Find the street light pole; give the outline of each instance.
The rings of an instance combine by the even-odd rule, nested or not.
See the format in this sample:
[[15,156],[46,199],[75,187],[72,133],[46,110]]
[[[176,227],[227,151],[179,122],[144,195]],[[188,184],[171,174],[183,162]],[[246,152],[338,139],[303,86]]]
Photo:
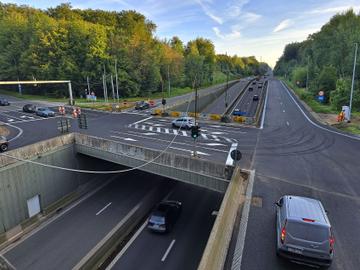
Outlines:
[[355,77],[356,64],[357,56],[358,43],[355,43],[355,54],[354,59],[353,72],[352,81],[350,97],[349,111],[350,109],[349,116],[349,122],[351,118],[352,105],[353,93]]

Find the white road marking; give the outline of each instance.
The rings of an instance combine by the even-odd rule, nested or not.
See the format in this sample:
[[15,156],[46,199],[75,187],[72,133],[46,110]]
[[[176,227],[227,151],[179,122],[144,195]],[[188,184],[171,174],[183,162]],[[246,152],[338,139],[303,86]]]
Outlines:
[[214,210],[215,211],[212,211],[211,215],[213,216],[217,216],[219,212]]
[[169,133],[169,129],[167,128],[165,128],[165,133],[169,134],[167,133]]
[[228,154],[226,162],[227,167],[228,166],[232,166],[234,164],[234,160],[232,159],[231,154],[232,151],[237,149],[238,143],[233,143],[230,148]]
[[138,129],[138,127],[139,127],[137,123],[136,125],[135,123],[134,128]]
[[164,126],[163,124],[154,124],[155,127],[159,127]]
[[153,127],[151,127],[153,126],[149,127],[149,131],[153,131]]
[[215,135],[209,135],[216,141],[220,141],[220,139]]
[[210,127],[219,128],[223,127],[222,126],[216,125],[210,125]]
[[217,143],[201,143],[199,144],[210,146],[227,146],[225,144]]
[[232,139],[224,137],[224,139],[228,142],[232,143],[234,141]]
[[285,110],[283,110],[283,113],[285,113]]
[[130,138],[124,138],[125,141],[137,141],[137,140]]
[[205,139],[208,140],[208,138],[206,134],[201,133],[200,135]]
[[14,138],[9,139],[9,142],[11,142],[17,139],[23,134],[23,130],[20,128],[16,126],[10,124],[6,124],[5,122],[5,126],[6,125],[14,128],[20,131],[19,132]]
[[141,129],[144,130],[146,129],[146,126],[144,125],[142,125]]
[[288,121],[287,120],[286,124],[288,127],[290,125]]
[[16,120],[12,119],[7,119],[8,122],[14,122]]
[[144,133],[142,134],[148,136],[159,135],[157,133],[153,133],[149,132],[148,133]]
[[1,259],[4,261],[5,261],[7,267],[3,268],[5,269],[8,269],[9,267],[9,270],[16,270],[16,269],[5,257],[0,254]]
[[127,138],[112,135],[111,137],[110,135],[110,137],[123,140],[128,141],[137,141],[137,140],[130,138],[129,138],[125,137]]
[[106,205],[100,210],[96,213],[96,217],[97,216],[103,212],[105,209],[106,211],[106,207],[107,208],[113,203],[111,202],[110,202]]
[[132,125],[138,124],[146,121],[150,119],[152,119],[152,117],[148,117],[148,118],[143,119],[139,121],[132,123]]
[[187,136],[189,135],[185,132],[187,131],[181,131],[183,136]]
[[[189,153],[193,154],[193,151],[188,149],[179,148],[175,147],[168,147],[175,150],[177,150],[187,152],[191,152]],[[197,154],[201,155],[210,156],[210,154],[198,151],[197,152],[196,150]]]
[[175,241],[177,240],[173,239],[168,248],[163,256],[161,260],[163,262],[165,261],[172,248],[175,243]]
[[172,130],[175,135],[178,135],[178,130],[172,129],[174,130]]
[[216,135],[221,135],[226,133],[223,132],[210,132],[211,134]]
[[311,120],[302,109],[300,106],[290,93],[289,91],[282,81],[280,81],[283,86],[286,90],[288,94],[293,101],[302,113],[304,116],[308,121],[309,122],[316,127],[318,127],[318,128],[326,131],[332,133],[349,138],[354,139],[359,141],[360,139],[360,137],[355,135],[353,136],[342,133],[332,130],[330,130],[319,125]]
[[159,132],[161,132],[161,128],[159,127],[157,127],[157,132],[161,133]]
[[246,191],[246,196],[242,212],[239,230],[234,254],[231,269],[233,270],[237,269],[241,269],[242,258],[245,242],[246,233],[247,229],[247,224],[248,224],[250,208],[252,196],[253,187],[255,174],[255,170],[251,170],[253,171],[250,171],[250,177],[248,185]]

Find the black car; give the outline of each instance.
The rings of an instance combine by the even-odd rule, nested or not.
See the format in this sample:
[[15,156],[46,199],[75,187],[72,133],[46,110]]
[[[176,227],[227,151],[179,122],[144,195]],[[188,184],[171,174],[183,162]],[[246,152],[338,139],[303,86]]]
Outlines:
[[31,104],[27,104],[23,106],[23,111],[29,113],[35,113],[36,111],[36,106]]
[[0,98],[0,105],[3,106],[9,106],[10,104],[7,99],[3,98]]
[[8,141],[6,138],[7,137],[1,136],[0,137],[0,152],[2,152],[7,151],[9,142]]
[[161,233],[165,233],[170,231],[174,225],[179,216],[181,212],[182,206],[181,202],[177,201],[162,201],[162,202],[158,204],[154,211],[151,214],[148,220],[148,222],[147,227],[152,231]]
[[137,102],[135,106],[135,109],[138,110],[143,110],[148,109],[150,108],[150,104],[144,101],[139,101],[141,102]]
[[249,91],[253,91],[253,87],[249,87],[248,91],[249,89]]
[[258,95],[254,95],[253,97],[253,101],[258,101],[259,100],[259,96]]

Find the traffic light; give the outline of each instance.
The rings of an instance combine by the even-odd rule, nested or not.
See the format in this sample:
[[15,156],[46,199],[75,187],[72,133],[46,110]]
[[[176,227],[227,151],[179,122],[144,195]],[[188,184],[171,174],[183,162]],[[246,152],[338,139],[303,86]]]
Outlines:
[[200,127],[196,125],[197,126],[192,126],[191,131],[191,136],[193,139],[197,139],[195,138],[199,137],[200,133]]
[[162,105],[164,105],[165,107],[166,103],[166,99],[163,98],[162,101]]

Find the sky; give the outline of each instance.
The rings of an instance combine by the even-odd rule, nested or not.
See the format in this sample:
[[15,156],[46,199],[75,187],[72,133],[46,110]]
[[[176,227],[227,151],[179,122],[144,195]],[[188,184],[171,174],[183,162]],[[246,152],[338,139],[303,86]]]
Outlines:
[[333,15],[353,8],[356,13],[360,13],[360,0],[221,0],[93,0],[89,1],[81,0],[30,0],[26,1],[18,0],[5,1],[0,0],[4,3],[12,3],[31,6],[37,8],[46,9],[69,1],[74,8],[86,9],[88,8],[114,11],[129,10],[135,10],[141,13],[157,25],[156,36],[161,39],[177,36],[185,42],[200,37],[211,39],[215,46],[216,53],[226,53],[230,55],[247,56],[255,56],[260,61],[266,62],[273,67],[281,55],[286,44],[297,41],[303,41],[311,34],[320,30],[322,25],[328,22]]

